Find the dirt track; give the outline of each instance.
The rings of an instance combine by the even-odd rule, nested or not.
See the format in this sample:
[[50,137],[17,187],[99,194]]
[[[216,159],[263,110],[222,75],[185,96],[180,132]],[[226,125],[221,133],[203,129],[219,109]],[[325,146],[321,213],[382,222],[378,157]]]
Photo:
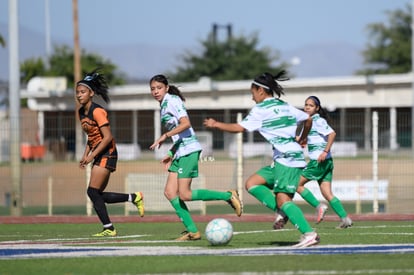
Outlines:
[[[33,224],[46,223],[99,223],[99,219],[94,215],[92,216],[32,216],[18,217],[0,216],[0,224],[28,224],[35,223]],[[273,215],[244,214],[240,217],[236,217],[235,215],[229,215],[192,215],[194,222],[207,222],[215,218],[225,218],[232,222],[266,222],[273,223],[274,219]],[[116,223],[166,222],[180,222],[178,218],[174,213],[170,215],[149,215],[142,218],[135,216],[111,216],[111,220]],[[365,214],[361,215],[350,215],[354,222],[363,221],[414,221],[414,214],[401,214],[397,215],[393,214]],[[338,221],[338,217],[335,215],[326,215],[324,221]],[[313,216],[306,215],[307,219],[312,222],[315,217]]]

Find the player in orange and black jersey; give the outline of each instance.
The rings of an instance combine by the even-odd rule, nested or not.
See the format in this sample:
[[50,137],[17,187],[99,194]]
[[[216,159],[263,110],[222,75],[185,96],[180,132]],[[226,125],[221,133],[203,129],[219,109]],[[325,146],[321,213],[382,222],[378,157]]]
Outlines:
[[[108,119],[106,110],[101,106],[93,102],[92,103],[87,114],[83,106],[79,110],[79,116],[81,123],[82,128],[87,135],[88,136],[88,140],[87,144],[90,150],[93,152],[102,141],[103,137],[101,131],[101,127],[110,127]],[[94,161],[94,165],[97,165],[106,168],[112,172],[116,170],[117,156],[117,152],[114,139],[112,138],[110,142],[98,157],[95,157]]]
[[93,204],[96,212],[103,225],[103,230],[92,236],[97,237],[116,236],[117,232],[110,220],[105,203],[131,202],[136,206],[141,217],[144,217],[144,207],[143,196],[141,192],[126,194],[110,192],[103,192],[109,183],[110,174],[116,170],[117,158],[117,152],[115,142],[111,132],[106,110],[101,106],[93,102],[93,95],[100,95],[107,104],[109,102],[108,89],[104,77],[95,70],[94,72],[87,74],[85,78],[76,84],[76,98],[81,106],[78,112],[82,128],[86,133],[88,137],[88,141],[82,158],[80,161],[80,168],[85,168],[87,164],[93,162],[87,193]]

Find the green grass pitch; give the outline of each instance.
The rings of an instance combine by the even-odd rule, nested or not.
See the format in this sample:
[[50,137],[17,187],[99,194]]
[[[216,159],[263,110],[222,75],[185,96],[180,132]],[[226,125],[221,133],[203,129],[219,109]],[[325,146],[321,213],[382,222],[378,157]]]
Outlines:
[[[100,256],[76,256],[20,258],[12,258],[2,257],[0,261],[0,274],[147,274],[151,273],[164,274],[238,273],[253,274],[386,274],[414,274],[414,252],[380,253],[318,254],[292,255],[287,254],[246,256],[242,253],[238,256],[216,255],[185,255],[178,253],[164,256],[156,255],[117,255],[115,250],[112,255]],[[171,222],[116,223],[119,237],[100,239],[88,237],[101,229],[99,224],[77,224],[75,220],[72,224],[1,224],[0,253],[4,255],[6,245],[39,244],[49,247],[60,246],[95,247],[99,248],[112,247],[133,247],[139,251],[145,251],[154,247],[166,250],[177,247],[189,250],[195,248],[207,251],[249,249],[288,248],[299,240],[300,233],[289,223],[283,231],[273,231],[270,223],[256,222],[233,222],[234,236],[228,245],[220,247],[210,246],[204,235],[202,241],[186,242],[173,242],[183,229],[181,223]],[[319,246],[393,244],[414,244],[414,224],[408,221],[404,222],[378,221],[363,222],[357,221],[353,227],[345,230],[335,229],[338,222],[325,222],[314,226],[322,238]],[[197,223],[203,233],[206,223]]]

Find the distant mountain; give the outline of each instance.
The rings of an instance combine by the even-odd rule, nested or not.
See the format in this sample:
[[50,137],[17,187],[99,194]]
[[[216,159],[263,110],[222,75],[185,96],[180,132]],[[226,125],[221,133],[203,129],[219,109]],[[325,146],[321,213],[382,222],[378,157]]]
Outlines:
[[[21,28],[19,36],[19,58],[21,63],[23,60],[34,57],[40,57],[45,56],[45,38],[41,34]],[[9,45],[8,28],[6,24],[0,23],[0,31],[6,43],[6,48],[0,47],[0,81],[7,81],[9,73]]]
[[[88,52],[95,52],[108,59],[113,63],[132,81],[144,80],[158,73],[165,73],[173,71],[180,62],[179,56],[188,50],[195,51],[192,47],[196,46],[183,47],[163,45],[152,45],[149,43],[132,45],[103,46],[89,45],[82,45],[80,46]],[[309,77],[342,76],[352,75],[355,71],[362,68],[362,58],[360,54],[361,49],[349,44],[343,43],[322,44],[309,45],[286,51],[281,51],[282,60],[288,61],[292,61],[298,65],[291,66],[291,72],[297,77]],[[19,43],[20,43],[19,58],[21,62],[29,58],[46,56],[45,37],[41,34],[25,28],[20,28]],[[9,51],[6,44],[6,48],[0,48],[0,81],[8,81],[9,69]],[[7,25],[0,23],[0,32],[3,36],[8,44],[8,30]],[[64,44],[71,45],[72,41],[52,41],[52,43],[60,45]]]

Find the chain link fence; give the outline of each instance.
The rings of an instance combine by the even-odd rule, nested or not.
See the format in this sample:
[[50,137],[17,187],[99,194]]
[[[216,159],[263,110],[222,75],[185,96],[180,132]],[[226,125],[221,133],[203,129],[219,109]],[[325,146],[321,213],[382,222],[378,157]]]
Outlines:
[[[379,147],[378,178],[380,182],[380,212],[395,213],[413,213],[414,199],[413,182],[414,176],[414,164],[411,141],[411,108],[396,108],[396,124],[393,129],[390,124],[391,109],[386,108],[372,110],[358,109],[337,110],[330,112],[331,124],[337,133],[334,155],[334,192],[346,205],[351,213],[372,212],[372,183],[373,173],[370,114],[376,110],[379,115]],[[77,164],[75,136],[75,112],[45,112],[39,121],[39,113],[22,108],[21,116],[22,202],[25,214],[71,214],[80,210],[85,213],[87,180],[84,170],[79,169]],[[153,152],[148,149],[154,140],[154,111],[138,111],[136,120],[132,120],[132,112],[128,111],[110,112],[111,128],[118,144],[119,156],[117,171],[112,174],[107,190],[117,192],[125,192],[125,180],[132,174],[155,175],[166,175],[159,159],[163,150],[167,149],[168,145],[163,146],[159,152]],[[221,121],[236,122],[237,112],[245,116],[249,110],[190,110],[189,113],[193,127],[198,134],[204,150],[200,163],[200,172],[203,176],[203,186],[210,189],[225,190],[237,188],[238,177],[237,149],[235,145],[235,135],[206,129],[202,126],[204,118],[211,117]],[[243,152],[242,175],[243,181],[261,167],[271,163],[271,148],[258,133],[243,133]],[[3,215],[8,215],[11,202],[12,182],[8,146],[9,133],[8,114],[2,111],[0,131],[0,209]],[[248,210],[250,205],[264,212],[268,210],[244,190],[242,196]],[[142,177],[142,182],[135,183],[134,188],[146,190],[154,184],[163,184],[154,176],[154,181],[147,177]],[[218,204],[218,202],[207,202],[207,214],[209,207]],[[166,200],[160,193],[159,200]],[[41,123],[44,130],[39,129]],[[134,121],[136,127],[131,126]]]

